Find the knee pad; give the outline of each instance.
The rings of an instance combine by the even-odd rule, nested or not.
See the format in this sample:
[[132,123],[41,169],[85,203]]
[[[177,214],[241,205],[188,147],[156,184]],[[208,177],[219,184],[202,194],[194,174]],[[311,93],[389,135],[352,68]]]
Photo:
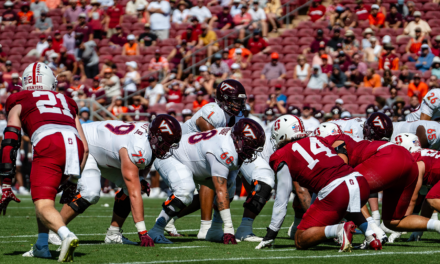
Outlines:
[[369,198],[378,198],[378,193],[370,193]]
[[120,217],[125,219],[126,218],[127,218],[131,211],[131,202],[129,197],[128,197],[122,190],[118,192],[115,197],[115,201],[113,209],[113,212]]
[[177,216],[180,211],[181,210],[185,208],[186,206],[182,201],[173,194],[164,202],[162,206],[166,214],[171,217]]
[[252,193],[248,195],[248,196],[243,206],[244,207],[248,209],[252,212],[257,215],[259,214],[266,203],[270,198],[271,193],[272,189],[269,185],[263,182],[254,181],[254,189]]
[[68,205],[76,212],[80,214],[84,212],[84,211],[92,204],[80,196],[82,195],[78,193],[75,197]]

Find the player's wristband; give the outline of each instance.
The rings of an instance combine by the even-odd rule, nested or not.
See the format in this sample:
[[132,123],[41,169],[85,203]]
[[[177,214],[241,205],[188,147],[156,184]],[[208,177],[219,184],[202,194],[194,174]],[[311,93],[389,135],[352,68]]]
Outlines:
[[224,224],[224,233],[234,234],[234,230],[233,226],[232,221],[230,210],[231,209],[226,209],[221,211],[220,210],[220,214]]
[[144,221],[140,221],[140,222],[135,223],[135,227],[137,228],[138,233],[140,233],[146,231],[145,221],[144,223]]
[[12,179],[8,177],[4,177],[2,181],[2,187],[3,189],[7,188],[11,188],[12,183]]
[[271,230],[268,226],[266,235],[263,239],[263,241],[273,240],[277,237],[278,231],[275,231]]

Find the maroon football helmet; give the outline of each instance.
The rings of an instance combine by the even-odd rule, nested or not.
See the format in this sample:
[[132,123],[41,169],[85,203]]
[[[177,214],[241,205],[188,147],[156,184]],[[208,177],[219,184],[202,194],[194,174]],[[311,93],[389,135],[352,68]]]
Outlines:
[[245,118],[241,119],[232,127],[231,136],[234,142],[235,148],[241,161],[247,163],[254,161],[257,157],[257,152],[262,152],[265,144],[265,134],[263,128],[255,121],[251,119]]
[[152,120],[149,126],[148,137],[152,151],[155,156],[160,159],[164,159],[169,158],[172,154],[173,150],[178,148],[180,139],[182,135],[182,131],[179,123],[174,117],[165,114],[161,114],[156,116],[155,120]]
[[217,86],[216,95],[216,99],[217,103],[224,111],[230,115],[234,116],[238,116],[241,111],[245,110],[245,103],[247,98],[245,89],[242,84],[238,81],[229,79],[223,81]]
[[391,120],[388,116],[380,112],[376,112],[371,114],[369,118],[365,121],[364,125],[363,130],[364,139],[371,140],[391,141],[390,140],[393,133],[393,125]]

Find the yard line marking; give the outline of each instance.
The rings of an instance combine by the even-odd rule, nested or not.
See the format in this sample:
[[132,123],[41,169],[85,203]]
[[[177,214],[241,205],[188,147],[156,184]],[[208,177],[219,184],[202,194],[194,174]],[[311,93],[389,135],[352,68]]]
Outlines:
[[175,263],[196,262],[219,261],[229,261],[252,260],[257,260],[280,259],[310,259],[331,258],[335,258],[358,257],[370,256],[393,255],[410,255],[433,254],[440,253],[440,251],[422,251],[418,252],[387,252],[363,254],[347,254],[315,256],[276,256],[266,257],[244,258],[246,257],[239,258],[235,258],[201,259],[179,260],[166,260],[162,261],[142,262],[136,262],[114,263],[109,263],[112,264],[147,264],[168,263],[172,262]]
[[177,249],[192,248],[199,248],[208,247],[206,246],[183,246],[179,247],[161,247],[161,249]]
[[24,241],[0,241],[0,243],[16,243],[25,242],[29,242],[26,240],[22,240]]

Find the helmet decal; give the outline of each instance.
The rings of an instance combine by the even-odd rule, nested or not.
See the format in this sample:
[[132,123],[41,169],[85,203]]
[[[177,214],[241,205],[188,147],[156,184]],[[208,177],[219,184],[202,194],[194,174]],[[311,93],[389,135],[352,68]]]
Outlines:
[[235,88],[230,85],[226,82],[223,82],[221,85],[220,89],[223,91],[225,91],[229,89],[231,90],[235,90]]
[[250,138],[256,139],[256,137],[254,131],[250,128],[251,127],[247,124],[243,131],[245,136],[248,137],[252,137]]
[[375,126],[381,127],[381,129],[384,129],[384,126],[379,116],[375,116],[377,117],[373,120],[374,127]]
[[402,143],[402,137],[403,136],[400,135],[396,136],[395,140],[397,144],[398,144]]
[[161,132],[167,132],[171,135],[173,135],[173,133],[169,126],[166,122],[167,121],[163,120],[159,127]]
[[276,122],[274,124],[274,129],[275,131],[279,130],[280,126],[280,120],[276,120]]

